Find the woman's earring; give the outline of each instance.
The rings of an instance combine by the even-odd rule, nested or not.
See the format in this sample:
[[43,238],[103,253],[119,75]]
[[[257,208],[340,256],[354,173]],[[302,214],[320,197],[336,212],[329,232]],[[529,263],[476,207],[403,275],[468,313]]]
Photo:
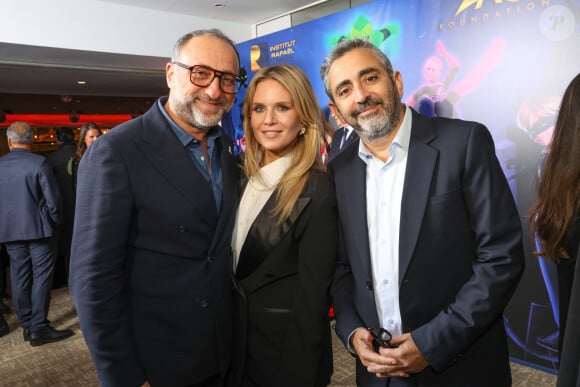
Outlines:
[[299,133],[301,136],[304,135],[306,130],[304,126],[300,131]]

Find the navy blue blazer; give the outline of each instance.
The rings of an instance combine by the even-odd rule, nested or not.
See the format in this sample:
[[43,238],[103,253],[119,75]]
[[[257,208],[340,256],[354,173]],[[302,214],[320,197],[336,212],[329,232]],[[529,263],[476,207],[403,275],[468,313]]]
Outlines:
[[139,386],[147,379],[152,385],[179,386],[191,385],[216,374],[226,374],[231,358],[232,328],[231,324],[232,266],[231,237],[238,195],[239,170],[228,146],[218,141],[223,179],[223,196],[221,212],[218,216],[212,190],[185,151],[156,104],[142,116],[120,125],[98,139],[86,152],[80,163],[69,281],[84,337],[92,356],[102,386]]
[[328,161],[331,161],[333,159],[343,150],[350,144],[357,141],[359,138],[358,134],[353,130],[346,139],[342,139],[345,133],[346,128],[342,127],[336,130],[333,135],[332,140],[329,146],[328,157],[329,157]]
[[52,237],[60,224],[62,217],[62,204],[57,182],[50,164],[45,157],[31,153],[26,150],[14,147],[9,153],[0,158],[0,242],[33,240]]
[[[503,310],[515,290],[524,267],[521,224],[509,187],[496,157],[492,137],[484,126],[474,122],[426,117],[412,111],[412,127],[401,209],[399,251],[399,301],[404,332],[411,332],[413,339],[430,366],[408,379],[392,378],[390,386],[511,386],[507,344],[502,318]],[[379,326],[373,291],[366,213],[365,163],[358,157],[358,147],[350,146],[328,165],[336,186],[340,230],[338,266],[333,287],[333,298],[337,323],[336,332],[346,345],[349,336],[357,327]],[[375,378],[357,359],[357,384],[361,386],[386,386],[388,380]]]

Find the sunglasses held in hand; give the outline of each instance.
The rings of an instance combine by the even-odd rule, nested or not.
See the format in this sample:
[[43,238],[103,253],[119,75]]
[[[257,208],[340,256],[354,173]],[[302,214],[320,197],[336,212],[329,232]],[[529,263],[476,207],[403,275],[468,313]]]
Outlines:
[[379,346],[380,347],[392,348],[396,348],[397,346],[390,343],[392,338],[392,334],[387,330],[383,328],[377,327],[369,327],[368,330],[373,337],[373,343],[377,350]]

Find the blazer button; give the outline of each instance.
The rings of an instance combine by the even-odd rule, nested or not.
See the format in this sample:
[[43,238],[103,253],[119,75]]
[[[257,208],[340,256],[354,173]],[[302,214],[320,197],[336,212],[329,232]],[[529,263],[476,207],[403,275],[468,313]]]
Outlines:
[[371,281],[366,281],[366,285],[365,283],[367,289],[371,291],[373,290],[372,283]]
[[212,256],[208,256],[206,259],[207,263],[210,264],[213,262],[213,258]]
[[207,306],[207,301],[204,299],[203,298],[200,302],[200,306],[203,308],[206,308]]
[[179,232],[183,233],[187,231],[187,228],[185,226],[181,225],[179,226],[178,227]]

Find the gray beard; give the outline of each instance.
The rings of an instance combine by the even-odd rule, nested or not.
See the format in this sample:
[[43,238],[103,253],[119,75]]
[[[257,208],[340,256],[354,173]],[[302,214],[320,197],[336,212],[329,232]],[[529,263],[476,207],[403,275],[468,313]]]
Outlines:
[[357,121],[358,127],[355,127],[360,137],[364,139],[369,141],[373,141],[382,137],[386,136],[393,131],[394,127],[391,123],[394,115],[388,116],[383,115],[383,117],[377,117],[370,121],[362,124]]
[[223,106],[218,113],[209,116],[201,111],[194,105],[194,101],[200,97],[194,95],[186,100],[179,100],[178,105],[174,108],[177,114],[187,123],[193,127],[207,131],[218,124],[221,120],[224,114],[230,110]]
[[393,110],[390,115],[385,109],[382,113],[370,117],[366,117],[362,120],[355,118],[355,122],[353,126],[359,136],[363,139],[371,142],[380,138],[385,137],[391,133],[395,129],[400,117],[400,109],[401,103],[396,97],[393,101]]
[[191,125],[199,129],[208,130],[218,124],[223,116],[227,112],[225,109],[221,109],[221,112],[215,116],[209,117],[201,112],[193,106],[192,106],[190,110],[187,118],[188,118],[187,122]]

